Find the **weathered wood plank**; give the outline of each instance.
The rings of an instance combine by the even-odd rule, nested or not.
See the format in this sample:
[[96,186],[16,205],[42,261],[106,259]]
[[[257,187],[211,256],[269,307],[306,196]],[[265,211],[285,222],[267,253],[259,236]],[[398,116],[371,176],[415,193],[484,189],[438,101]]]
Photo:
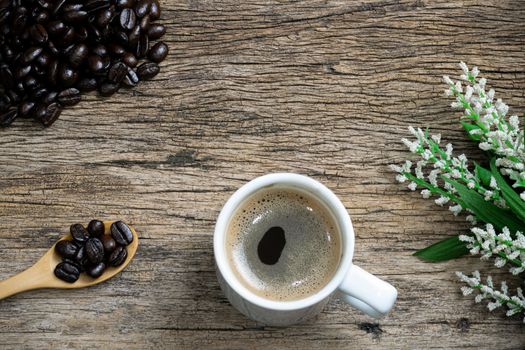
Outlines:
[[[497,280],[507,276],[472,257],[442,264],[424,264],[411,256],[412,251],[468,227],[464,221],[397,186],[386,165],[404,160],[407,154],[400,142],[409,124],[430,127],[456,146],[457,151],[481,156],[457,125],[458,114],[450,110],[440,79],[443,74],[458,75],[457,61],[478,65],[514,113],[522,113],[525,102],[525,8],[521,1],[320,1],[161,1],[171,53],[156,79],[105,100],[91,95],[77,107],[65,111],[54,127],[44,130],[28,122],[0,131],[0,279],[29,267],[74,221],[122,218],[135,225],[143,240],[135,260],[119,278],[87,290],[67,291],[42,290],[26,293],[0,302],[0,343],[3,348],[108,348],[208,348],[215,349],[270,348],[454,349],[477,348],[519,349],[525,345],[525,331],[519,318],[505,318],[501,312],[487,313],[485,308],[460,295],[453,271],[492,271]],[[377,324],[335,299],[315,321],[285,329],[267,328],[248,320],[231,308],[220,292],[213,269],[212,236],[214,221],[223,203],[234,190],[253,177],[274,171],[291,171],[307,174],[325,183],[339,195],[352,216],[357,235],[355,262],[393,283],[401,293],[394,311]]]

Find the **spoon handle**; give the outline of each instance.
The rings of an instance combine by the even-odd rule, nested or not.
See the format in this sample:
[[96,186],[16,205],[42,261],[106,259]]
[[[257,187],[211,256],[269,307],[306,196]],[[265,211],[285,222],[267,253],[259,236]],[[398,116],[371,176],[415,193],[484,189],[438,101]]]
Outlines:
[[0,300],[21,292],[47,287],[49,283],[49,272],[43,273],[41,265],[35,264],[29,268],[7,279],[0,282]]

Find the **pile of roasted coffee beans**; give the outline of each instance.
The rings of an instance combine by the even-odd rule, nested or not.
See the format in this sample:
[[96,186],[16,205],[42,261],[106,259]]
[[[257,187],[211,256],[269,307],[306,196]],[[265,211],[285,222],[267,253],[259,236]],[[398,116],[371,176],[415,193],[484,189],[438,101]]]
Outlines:
[[[160,71],[158,63],[164,60],[168,53],[168,46],[163,42],[151,43],[164,35],[166,30],[163,25],[154,23],[160,16],[160,6],[157,0],[0,0],[0,127],[9,126],[16,118],[33,118],[47,127],[53,124],[59,116],[63,107],[77,104],[81,99],[81,93],[96,90],[103,96],[111,96],[122,86],[133,87],[141,80],[151,79]],[[148,59],[140,64],[140,59]]]
[[105,234],[105,227],[103,222],[98,220],[92,220],[88,225],[87,229],[81,224],[71,224],[70,231],[73,240],[61,240],[55,246],[55,250],[64,260],[56,266],[54,273],[57,277],[67,282],[72,283],[78,280],[80,273],[85,272],[90,276],[94,278],[100,277],[108,266],[119,266],[127,259],[127,251],[126,246],[130,244],[133,240],[133,235],[131,230],[128,225],[121,221],[114,222],[111,226],[111,235]]

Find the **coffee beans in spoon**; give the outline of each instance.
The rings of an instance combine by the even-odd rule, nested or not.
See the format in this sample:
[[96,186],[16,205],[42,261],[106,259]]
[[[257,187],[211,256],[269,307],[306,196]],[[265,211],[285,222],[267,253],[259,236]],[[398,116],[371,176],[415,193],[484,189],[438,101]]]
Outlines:
[[105,234],[105,227],[103,222],[99,220],[92,220],[87,226],[87,230],[83,225],[78,223],[71,225],[70,232],[72,239],[65,239],[58,242],[55,246],[55,252],[64,260],[56,266],[54,272],[56,277],[67,282],[72,283],[78,280],[80,274],[84,272],[93,278],[99,278],[108,266],[119,266],[124,263],[128,255],[126,246],[133,242],[133,235],[129,226],[122,221],[113,222],[110,229],[111,234]]
[[101,96],[110,96],[123,87],[135,87],[139,81],[153,78],[160,70],[158,64],[165,59],[168,53],[168,46],[162,42],[153,42],[165,35],[166,27],[154,22],[160,18],[161,10],[158,0],[89,0],[73,2],[59,0],[0,0],[0,127],[7,127],[19,118],[31,118],[41,122],[45,127],[52,125],[59,117],[63,108],[80,103],[82,93],[97,90]]

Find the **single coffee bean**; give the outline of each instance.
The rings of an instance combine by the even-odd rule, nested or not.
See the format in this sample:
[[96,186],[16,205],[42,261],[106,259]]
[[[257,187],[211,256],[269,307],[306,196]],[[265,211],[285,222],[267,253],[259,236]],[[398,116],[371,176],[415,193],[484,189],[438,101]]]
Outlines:
[[138,84],[139,80],[139,79],[136,73],[133,69],[129,68],[126,76],[123,80],[122,83],[127,86],[130,87],[136,86]]
[[55,250],[61,257],[65,258],[69,258],[73,259],[76,254],[78,249],[76,245],[72,242],[68,240],[60,240],[55,246]]
[[99,56],[104,56],[108,54],[108,51],[106,46],[101,44],[98,44],[91,49],[92,53],[93,53]]
[[111,226],[111,234],[112,236],[118,244],[125,246],[129,244],[133,241],[133,235],[131,230],[128,225],[121,221],[116,221],[118,222],[114,222]]
[[151,18],[151,20],[155,20],[159,19],[161,15],[161,11],[160,6],[157,0],[153,0],[152,2],[151,0],[149,15]]
[[12,107],[2,114],[0,114],[0,127],[6,127],[12,124],[14,121],[18,116],[18,111],[16,107]]
[[110,255],[108,259],[109,264],[115,267],[120,265],[125,262],[125,261],[127,257],[127,251],[125,247],[121,246],[117,246],[113,252]]
[[112,82],[116,84],[120,83],[123,80],[127,73],[128,68],[125,63],[120,62],[116,62],[110,69],[108,73],[108,79]]
[[18,110],[19,117],[24,118],[28,117],[31,113],[33,110],[35,106],[35,102],[31,101],[32,100],[27,100],[20,104]]
[[86,249],[84,244],[82,244],[78,249],[76,253],[73,258],[73,260],[81,270],[85,269],[85,267],[89,264],[89,260],[86,253]]
[[46,117],[47,109],[48,104],[44,103],[41,103],[36,106],[34,111],[33,116],[35,120],[41,121]]
[[132,9],[128,8],[124,8],[121,13],[120,16],[120,24],[123,29],[130,30],[135,26],[136,22],[136,17],[135,13]]
[[18,99],[14,98],[13,97],[13,101],[19,102],[23,99],[23,95],[24,95],[26,89],[23,81],[20,81],[14,86],[12,91],[16,92],[18,95]]
[[60,79],[64,87],[69,87],[76,83],[78,79],[78,75],[77,71],[72,69],[73,68],[65,64],[64,64],[59,67],[58,76]]
[[[12,104],[18,103],[22,100],[21,99],[18,93],[13,90],[8,90],[6,94],[10,99]],[[20,84],[22,85],[21,82]]]
[[87,274],[93,278],[96,278],[100,277],[103,273],[106,267],[106,266],[104,262],[100,262],[100,263],[93,265],[88,266],[86,269]]
[[[39,86],[40,88],[40,84],[37,80],[37,79],[30,75],[29,75],[24,78],[23,84],[25,88],[25,90],[30,91],[37,89]],[[23,88],[21,92],[25,91],[24,90]]]
[[41,122],[45,127],[49,127],[50,126],[58,119],[60,115],[62,110],[61,109],[57,103],[52,103],[47,106],[45,115],[41,118]]
[[76,38],[76,32],[74,27],[67,27],[67,28],[64,34],[61,35],[60,44],[60,46],[68,46],[72,45],[74,48],[74,41]]
[[158,24],[152,24],[148,30],[147,31],[147,36],[148,34],[150,40],[154,40],[158,39],[164,35],[166,31],[166,29],[164,25]]
[[105,231],[105,227],[103,222],[95,219],[96,220],[91,220],[88,225],[88,231],[92,237],[99,237],[103,235]]
[[2,83],[4,87],[10,88],[14,86],[15,81],[14,81],[12,72],[10,68],[6,65],[2,65],[0,68],[0,78]]
[[109,0],[87,0],[85,3],[84,7],[86,11],[90,12],[95,12],[98,10],[106,8],[110,6],[111,5]]
[[102,28],[106,27],[110,22],[112,18],[114,11],[108,8],[101,11],[100,11],[96,17],[96,22],[99,27]]
[[104,82],[106,83],[102,83],[99,88],[99,92],[101,96],[108,97],[112,95],[119,90],[119,85],[117,84],[112,83],[108,82]]
[[77,44],[73,49],[70,54],[69,59],[70,62],[73,67],[77,67],[81,65],[86,58],[88,54],[88,49],[87,45],[83,44]]
[[11,108],[11,100],[7,95],[1,94],[0,95],[0,112],[5,112],[10,106]]
[[48,53],[44,51],[36,58],[35,63],[42,68],[44,68],[48,67],[52,59],[49,53]]
[[150,10],[150,1],[146,0],[138,0],[138,2],[136,6],[135,7],[135,12],[138,17],[141,18],[148,14]]
[[77,27],[75,32],[76,34],[77,42],[83,42],[87,40],[88,38],[88,29],[87,31],[86,27]]
[[48,35],[47,31],[44,26],[38,23],[34,25],[29,29],[29,31],[30,35],[33,40],[34,41],[38,44],[44,44],[48,39]]
[[49,83],[53,86],[57,84],[58,80],[58,68],[59,64],[58,60],[54,60],[49,64],[48,71],[48,75],[47,75]]
[[59,20],[54,20],[56,21],[49,22],[46,27],[48,32],[53,35],[57,36],[64,32],[65,32],[66,28],[65,23]]
[[137,59],[132,53],[128,52],[129,53],[124,54],[122,58],[122,61],[129,67],[134,68],[138,64],[138,60]]
[[149,50],[148,57],[151,61],[158,63],[164,60],[166,57],[168,53],[168,46],[163,42],[158,42]]
[[64,42],[64,47],[60,50],[63,55],[66,56],[70,56],[70,55],[72,51],[75,47],[75,44],[71,44],[70,42]]
[[[31,72],[32,66],[30,65],[25,65],[27,66],[18,67],[15,71],[14,77],[19,80],[20,80],[26,76]],[[2,78],[3,81],[7,83],[5,79],[6,78]],[[6,84],[3,85],[6,86]]]
[[35,99],[40,99],[46,96],[49,92],[47,88],[43,87],[44,88],[39,88],[35,90],[30,93],[31,97]]
[[148,16],[144,16],[140,21],[139,27],[140,27],[142,31],[147,32],[150,26],[150,21],[151,23],[150,16],[146,15]]
[[52,8],[52,13],[56,15],[63,6],[67,0],[57,0]]
[[[79,3],[70,3],[68,4],[64,4],[63,9],[62,7],[63,12],[78,11],[82,10],[83,8],[83,4]],[[64,1],[64,0],[60,0],[60,1]],[[65,0],[65,1],[69,1],[67,0]]]
[[141,33],[136,49],[136,55],[139,59],[140,58],[144,57],[147,53],[149,49],[149,40],[148,36],[144,33],[142,35]]
[[54,91],[50,91],[44,96],[43,97],[41,102],[46,105],[48,105],[56,101],[58,94],[58,92]]
[[81,99],[80,91],[78,89],[74,88],[69,88],[62,91],[58,94],[57,99],[60,104],[64,106],[71,106],[77,104]]
[[155,63],[151,62],[146,62],[142,64],[137,68],[137,74],[141,81],[142,80],[148,80],[152,78],[158,74],[160,70],[159,66]]
[[45,0],[37,0],[37,3],[43,8],[47,10],[51,10],[52,9],[52,5],[51,1]]
[[96,264],[97,264],[103,261],[104,257],[104,248],[101,241],[97,238],[95,237],[91,237],[93,238],[88,239],[85,244],[85,250],[88,258],[91,263]]
[[72,236],[75,241],[81,243],[85,243],[90,237],[88,232],[84,227],[82,224],[77,223],[70,226],[70,232]]
[[116,248],[116,244],[115,240],[109,235],[106,234],[102,235],[100,239],[104,247],[105,255],[108,256]]
[[130,8],[134,6],[136,2],[135,0],[117,0],[116,2],[116,6],[119,8]]
[[109,48],[110,52],[116,56],[122,56],[126,52],[124,47],[115,43],[111,43],[113,44],[110,44],[108,48]]
[[100,72],[104,69],[104,63],[101,57],[102,56],[94,55],[90,55],[88,58],[88,66],[91,71],[96,74]]
[[95,78],[83,78],[85,79],[81,79],[78,83],[77,86],[80,91],[87,92],[96,90],[97,86],[97,83]]
[[66,22],[73,23],[77,23],[82,22],[88,18],[88,13],[85,11],[77,10],[79,11],[69,11],[64,13],[62,17]]
[[78,266],[69,262],[60,262],[55,268],[54,273],[56,277],[69,283],[73,283],[78,280],[80,273]]
[[103,33],[112,36],[112,42],[119,44],[123,46],[128,46],[128,36],[126,32],[120,29],[113,29],[113,27],[106,27],[105,30],[108,30],[112,32],[110,33]]
[[140,37],[142,31],[139,25],[137,25],[129,32],[128,39],[128,43],[130,47],[134,47],[138,44]]
[[12,30],[15,31],[13,32],[19,35],[22,34],[27,22],[27,16],[24,14],[17,14],[19,15],[15,15],[12,26]]
[[35,18],[35,22],[39,24],[43,24],[49,21],[49,16],[48,12],[44,11],[40,11]]
[[27,64],[28,63],[29,63],[38,57],[42,51],[43,50],[42,47],[33,46],[33,47],[28,48],[24,53],[23,57],[22,58],[22,62]]

